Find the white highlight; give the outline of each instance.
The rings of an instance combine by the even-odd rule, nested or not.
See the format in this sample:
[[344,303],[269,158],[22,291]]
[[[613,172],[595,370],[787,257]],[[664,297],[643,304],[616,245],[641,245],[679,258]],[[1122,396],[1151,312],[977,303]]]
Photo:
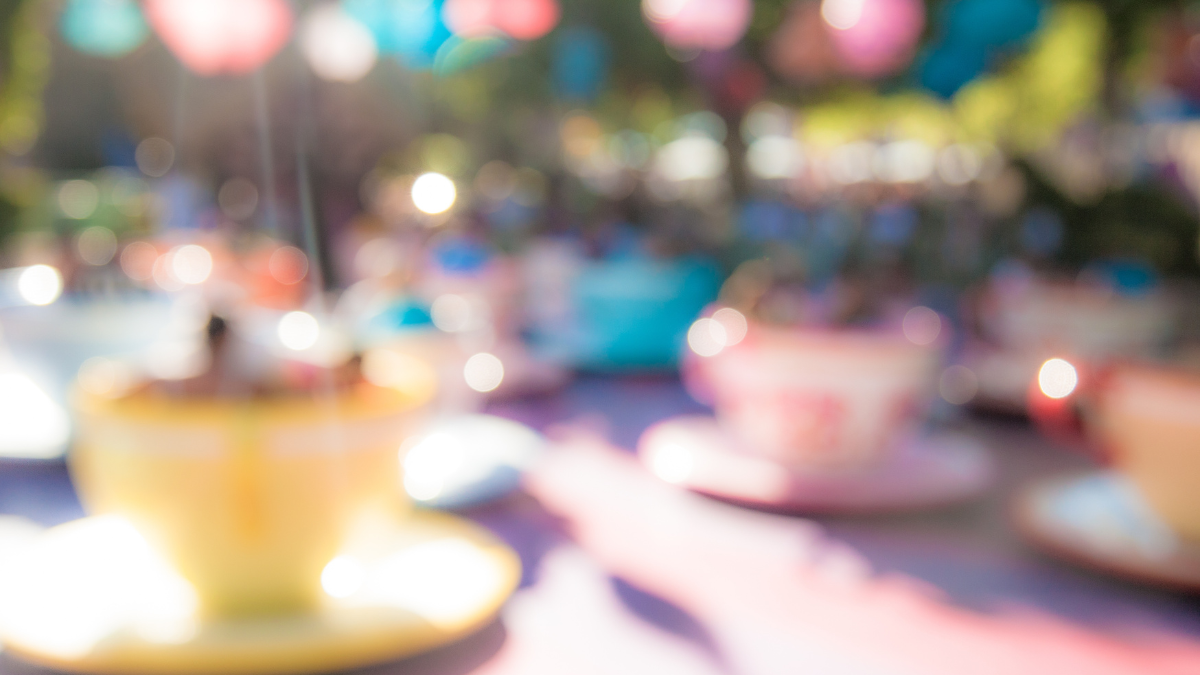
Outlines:
[[849,30],[858,24],[863,14],[864,0],[823,0],[821,8],[821,15],[828,25],[839,30]]
[[414,204],[419,210],[427,214],[433,215],[442,213],[448,210],[454,205],[457,195],[456,188],[452,180],[443,174],[433,172],[429,172],[418,177],[413,184],[411,193]]
[[313,9],[305,18],[300,37],[302,50],[310,66],[319,77],[330,81],[354,82],[366,75],[374,66],[378,57],[377,47],[370,31],[346,12],[337,4],[329,3]]
[[416,501],[426,501],[434,499],[441,495],[452,476],[461,469],[465,459],[465,454],[460,440],[449,433],[440,432],[428,435],[407,452],[403,462],[405,491]]
[[324,591],[331,597],[340,599],[352,596],[362,588],[366,578],[366,571],[359,560],[350,556],[342,555],[336,557],[327,564],[321,573],[321,585]]
[[702,357],[711,357],[720,353],[727,344],[729,337],[725,327],[717,320],[710,318],[702,318],[693,323],[689,330],[687,338],[688,344],[692,351]]
[[713,314],[712,319],[717,322],[725,329],[725,347],[733,346],[741,342],[748,333],[748,321],[742,313],[732,308],[723,308],[718,310]]
[[1052,399],[1062,399],[1073,393],[1078,385],[1078,374],[1076,368],[1068,362],[1059,358],[1053,358],[1043,364],[1038,375],[1038,382],[1040,390],[1048,397]]
[[56,457],[69,439],[70,425],[66,412],[27,376],[21,373],[8,372],[0,374],[0,455],[24,457]]
[[312,315],[302,311],[293,311],[285,315],[278,324],[277,333],[281,343],[289,349],[296,351],[304,351],[315,345],[320,335],[320,325]]
[[48,265],[39,264],[28,267],[20,272],[17,283],[17,289],[22,299],[30,304],[40,306],[49,305],[59,298],[63,289],[63,278],[57,269]]
[[469,359],[464,368],[464,377],[469,387],[474,390],[483,393],[492,391],[499,387],[504,377],[504,366],[500,359],[492,354],[484,352],[476,354]]
[[693,471],[695,462],[692,452],[682,445],[675,443],[667,443],[655,449],[652,454],[650,461],[651,469],[654,474],[664,481],[673,484],[682,484],[690,477]]
[[213,269],[213,260],[208,250],[201,246],[193,244],[177,247],[171,252],[170,265],[172,275],[180,282],[190,285],[197,285],[207,281]]

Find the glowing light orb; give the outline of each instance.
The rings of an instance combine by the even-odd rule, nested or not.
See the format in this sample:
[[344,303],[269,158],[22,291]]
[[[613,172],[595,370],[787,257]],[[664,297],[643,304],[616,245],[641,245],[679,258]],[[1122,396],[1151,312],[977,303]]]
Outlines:
[[427,395],[437,389],[437,373],[434,367],[426,361],[413,355],[387,349],[379,348],[368,350],[363,356],[362,368],[364,377],[375,386],[390,388],[409,393],[417,397]]
[[499,31],[517,40],[534,40],[546,34],[559,22],[560,9],[556,0],[446,0],[442,15],[448,27],[459,37],[476,37]]
[[60,30],[66,42],[83,53],[110,58],[120,57],[139,47],[147,38],[149,30],[138,4],[132,0],[69,0],[64,9],[60,23]]
[[725,333],[725,346],[733,346],[740,343],[748,333],[748,321],[742,313],[732,308],[722,308],[713,313],[712,319],[721,325]]
[[451,333],[461,332],[471,327],[473,323],[472,308],[471,303],[461,295],[453,294],[444,294],[435,299],[431,306],[431,317],[435,326],[440,330]]
[[173,164],[175,156],[175,150],[172,144],[164,139],[156,137],[149,137],[139,143],[135,151],[135,160],[139,169],[149,177],[162,177],[168,172]]
[[747,168],[754,174],[763,179],[784,179],[794,177],[804,165],[803,153],[799,143],[791,137],[774,135],[769,135],[754,140],[749,146],[746,157]]
[[1052,399],[1061,399],[1073,394],[1078,384],[1078,374],[1076,368],[1070,363],[1060,358],[1054,358],[1045,362],[1040,369],[1038,375],[1038,385],[1043,394]]
[[741,39],[749,25],[753,8],[749,0],[643,0],[642,5],[643,14],[650,26],[668,45],[681,49],[697,49],[720,50],[731,47]]
[[962,405],[971,401],[978,392],[978,379],[975,373],[967,367],[960,365],[954,365],[945,369],[939,379],[939,392],[943,399],[953,405]]
[[912,58],[918,40],[924,28],[924,3],[920,0],[824,0],[821,11],[823,18],[830,28],[832,41],[844,65],[850,72],[867,76],[878,76],[897,71],[907,65]]
[[710,318],[702,318],[693,323],[687,334],[688,345],[695,354],[704,357],[711,357],[720,353],[727,345],[729,337],[725,328],[720,321]]
[[440,496],[451,476],[461,468],[465,460],[465,453],[460,441],[449,433],[432,433],[422,439],[405,454],[403,461],[405,491],[414,499],[427,502]]
[[151,25],[166,45],[189,69],[201,75],[210,76],[220,74],[245,74],[257,69],[277,53],[286,42],[292,30],[293,16],[289,4],[283,0],[147,0],[145,4],[146,15]]
[[378,59],[378,51],[374,37],[367,28],[338,5],[328,4],[319,6],[306,15],[300,33],[301,48],[310,66],[319,77],[330,81],[353,82],[359,80],[372,69]]
[[18,276],[17,289],[22,299],[33,305],[43,306],[51,304],[60,297],[63,289],[63,280],[59,270],[49,265],[40,264],[25,268]]
[[359,560],[350,556],[343,555],[336,557],[327,564],[323,570],[320,579],[322,589],[331,597],[340,599],[349,597],[361,589],[366,579],[366,570]]
[[286,314],[280,321],[277,328],[277,335],[280,341],[285,347],[294,351],[303,351],[315,346],[320,336],[320,325],[312,315],[302,311],[294,311]]
[[210,253],[202,246],[191,244],[178,247],[170,253],[170,272],[178,281],[188,285],[197,285],[206,281],[211,274],[213,267],[213,261]]
[[434,215],[446,212],[454,205],[457,195],[455,184],[451,179],[441,173],[429,172],[421,175],[414,181],[411,192],[414,205],[421,211],[427,214]]
[[675,182],[691,180],[708,180],[717,178],[723,175],[728,165],[728,152],[721,144],[709,137],[697,135],[684,137],[669,143],[660,149],[655,160],[655,167],[659,174],[668,180]]
[[477,392],[486,393],[494,390],[500,386],[504,378],[504,366],[500,359],[492,354],[484,352],[476,354],[469,359],[464,368],[464,378],[468,386]]
[[673,484],[682,484],[690,477],[694,469],[695,460],[692,452],[682,445],[677,443],[666,443],[653,450],[650,460],[651,471],[663,481]]
[[920,306],[910,309],[906,314],[902,323],[902,329],[906,338],[915,345],[924,346],[932,344],[941,333],[941,319],[937,312],[927,307]]

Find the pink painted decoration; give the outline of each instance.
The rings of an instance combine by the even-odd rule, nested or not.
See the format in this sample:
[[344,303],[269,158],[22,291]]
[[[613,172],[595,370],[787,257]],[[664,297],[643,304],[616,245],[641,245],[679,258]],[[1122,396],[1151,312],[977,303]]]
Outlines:
[[914,54],[916,45],[924,27],[925,13],[923,0],[826,0],[825,5],[841,3],[859,3],[861,7],[856,19],[845,21],[845,27],[837,27],[827,22],[828,31],[845,70],[852,74],[870,77],[880,76],[896,72],[908,65]]
[[560,17],[560,9],[557,0],[447,0],[443,8],[443,17],[446,23],[456,35],[466,38],[492,34],[499,32],[519,40],[533,40],[543,36],[553,29]]
[[749,24],[754,9],[749,0],[643,0],[642,5],[643,14],[650,27],[670,46],[681,49],[721,50],[731,47],[741,39]]
[[289,5],[283,0],[146,0],[145,11],[150,24],[168,47],[189,69],[201,75],[236,74],[249,73],[265,63],[280,50],[290,36],[294,17]]

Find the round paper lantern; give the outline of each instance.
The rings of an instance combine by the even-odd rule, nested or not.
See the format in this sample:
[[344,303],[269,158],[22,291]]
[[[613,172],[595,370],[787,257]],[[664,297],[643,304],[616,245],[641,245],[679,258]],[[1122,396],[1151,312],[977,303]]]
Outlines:
[[697,49],[720,50],[733,46],[744,34],[749,24],[753,10],[750,0],[643,0],[642,5],[643,14],[652,29],[670,46],[682,49]]
[[144,42],[149,32],[141,10],[133,0],[69,0],[62,14],[60,28],[65,41],[79,51],[93,55],[114,58],[131,52]]
[[310,66],[319,77],[327,80],[351,82],[361,79],[374,65],[377,60],[377,50],[373,35],[363,24],[353,18],[338,5],[326,4],[313,9],[304,19],[300,34],[302,50]]
[[517,40],[533,40],[546,34],[557,24],[560,14],[557,0],[447,0],[443,10],[443,18],[451,30],[460,37],[473,37],[501,32]]
[[833,43],[846,70],[851,73],[870,77],[884,75],[900,70],[911,61],[917,42],[924,27],[924,5],[922,0],[823,0],[821,12],[828,26]]
[[189,68],[200,75],[243,74],[253,71],[274,56],[286,42],[292,29],[293,17],[290,7],[284,0],[146,0],[145,9],[150,24],[169,48]]

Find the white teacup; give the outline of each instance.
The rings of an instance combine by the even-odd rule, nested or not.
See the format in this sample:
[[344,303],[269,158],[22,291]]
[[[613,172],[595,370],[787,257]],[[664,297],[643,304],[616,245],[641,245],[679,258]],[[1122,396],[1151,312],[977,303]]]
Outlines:
[[813,468],[854,468],[878,462],[916,433],[932,387],[936,357],[935,348],[915,346],[899,333],[845,330],[776,329],[752,325],[744,340],[697,364],[699,372],[711,389],[718,421],[745,442],[749,450],[788,465]]

